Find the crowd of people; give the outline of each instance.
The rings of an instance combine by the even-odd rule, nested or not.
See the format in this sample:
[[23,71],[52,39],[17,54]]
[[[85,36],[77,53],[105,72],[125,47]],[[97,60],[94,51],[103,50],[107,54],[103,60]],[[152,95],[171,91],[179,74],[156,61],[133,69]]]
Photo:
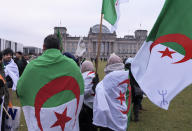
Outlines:
[[[12,106],[12,91],[16,91],[23,107],[25,105],[34,107],[34,109],[26,108],[24,112],[25,118],[27,120],[34,121],[36,122],[26,122],[29,130],[47,130],[51,128],[53,129],[58,126],[58,129],[62,130],[67,129],[65,130],[97,131],[98,127],[102,131],[126,131],[130,122],[130,120],[139,121],[139,110],[143,110],[141,104],[143,97],[143,93],[133,76],[131,72],[131,62],[128,60],[123,61],[120,57],[112,53],[108,59],[101,59],[107,62],[105,69],[104,68],[105,75],[103,79],[99,80],[98,74],[95,70],[94,65],[94,59],[90,57],[90,61],[81,58],[77,58],[66,51],[63,55],[60,51],[60,42],[56,35],[50,35],[45,38],[43,46],[44,53],[41,56],[30,58],[34,60],[29,60],[28,56],[23,56],[22,52],[16,52],[15,55],[11,49],[6,49],[2,52],[0,52],[0,92],[1,104],[4,100],[4,106],[6,110],[8,106]],[[55,111],[58,121],[51,126],[45,122],[42,122],[52,117],[49,112],[54,110],[49,108],[56,105]],[[57,106],[62,106],[63,103],[65,110],[62,115],[66,117],[61,119],[57,112]],[[38,115],[38,110],[39,112],[45,108],[47,108],[47,112],[46,117]],[[3,111],[2,122],[2,131],[4,130],[4,119],[7,112]],[[52,99],[53,105],[43,105],[48,99]],[[56,94],[60,93],[59,99],[51,96]],[[71,90],[73,94],[65,93],[64,90]],[[37,98],[38,93],[44,94],[46,96],[40,96],[40,99]],[[3,101],[1,96],[5,96]],[[62,81],[58,81],[61,77]],[[75,103],[72,99],[76,99]],[[29,84],[34,83],[34,86]],[[43,80],[40,83],[39,80]],[[76,115],[70,115],[74,113]],[[60,119],[61,123],[58,123]]]

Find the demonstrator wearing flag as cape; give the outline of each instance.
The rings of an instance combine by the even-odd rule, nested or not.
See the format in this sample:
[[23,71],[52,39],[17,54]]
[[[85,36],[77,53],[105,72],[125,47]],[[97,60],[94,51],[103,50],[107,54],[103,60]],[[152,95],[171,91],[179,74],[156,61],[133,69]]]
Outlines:
[[26,122],[28,127],[28,131],[74,131],[79,131],[79,123],[78,118],[83,102],[84,85],[82,76],[79,68],[75,62],[71,59],[63,56],[59,49],[60,49],[59,39],[54,35],[50,35],[45,38],[43,47],[44,53],[36,59],[32,61],[28,64],[19,81],[17,88],[17,92],[20,98],[24,113]]
[[95,95],[95,88],[99,81],[98,75],[95,72],[94,66],[92,62],[87,60],[83,62],[81,66],[81,70],[84,81],[84,87],[85,85],[84,92],[84,101],[79,117],[80,130],[85,131],[83,130],[92,131],[97,131],[96,127],[92,124],[93,114],[93,103]]
[[111,130],[118,131],[126,131],[128,126],[128,119],[130,115],[131,95],[131,88],[129,83],[128,74],[129,76],[129,71],[125,71],[123,62],[120,57],[114,54],[112,54],[109,59],[107,63],[107,65],[104,71],[105,71],[106,75],[103,80],[98,83],[96,87],[96,94],[94,99],[93,110],[93,124],[99,127],[100,127],[100,131],[113,131]]

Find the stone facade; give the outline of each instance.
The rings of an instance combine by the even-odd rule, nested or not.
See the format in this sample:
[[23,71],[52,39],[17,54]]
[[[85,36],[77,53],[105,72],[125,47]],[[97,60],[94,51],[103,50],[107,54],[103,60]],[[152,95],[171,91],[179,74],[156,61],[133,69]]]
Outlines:
[[[136,30],[135,32],[135,36],[129,35],[127,35],[122,38],[118,38],[115,32],[114,33],[110,33],[110,31],[107,27],[103,25],[102,28],[102,36],[100,53],[100,57],[103,58],[108,58],[111,53],[114,53],[120,56],[121,58],[134,57],[137,52],[147,37],[147,30]],[[88,58],[95,58],[96,56],[98,43],[99,29],[99,25],[94,25],[96,26],[91,27],[89,31],[88,36],[84,37],[83,38],[86,48],[86,52],[85,56]],[[79,39],[81,37],[71,36],[68,34],[67,33],[67,29],[64,27],[55,27],[54,29],[54,33],[57,34],[59,29],[62,36],[62,40],[63,46],[65,52],[69,52],[73,54],[75,53]]]

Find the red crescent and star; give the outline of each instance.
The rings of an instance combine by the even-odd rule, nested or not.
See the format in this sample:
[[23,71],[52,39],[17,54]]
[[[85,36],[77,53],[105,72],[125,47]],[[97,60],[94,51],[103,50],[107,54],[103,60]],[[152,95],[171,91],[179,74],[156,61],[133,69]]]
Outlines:
[[62,114],[60,114],[56,112],[55,113],[56,116],[58,120],[50,127],[52,128],[53,127],[60,126],[62,130],[63,131],[64,131],[65,125],[66,123],[72,119],[73,118],[68,117],[67,114],[67,106]]
[[162,55],[161,57],[163,57],[167,56],[171,58],[172,58],[172,54],[177,53],[173,51],[170,51],[168,48],[168,47],[164,50],[166,51],[158,51],[163,54]]
[[122,106],[123,101],[125,101],[125,93],[122,93],[120,90],[120,96],[117,98],[115,99],[120,100]]
[[[151,45],[150,48],[150,52],[152,51],[153,47],[159,44],[169,42],[174,42],[180,45],[184,48],[185,52],[185,55],[183,59],[172,64],[176,64],[185,62],[191,59],[192,57],[192,40],[188,37],[186,35],[180,34],[169,34],[167,35],[161,36],[154,41]],[[163,52],[159,52],[164,54],[162,56],[162,57],[167,56],[171,58],[173,57],[170,55],[174,53],[169,51],[170,50],[166,50]]]
[[[125,80],[120,83],[119,83],[118,87],[119,86],[123,84],[128,84],[128,87],[127,87],[129,91],[128,104],[127,110],[125,111],[120,110],[123,114],[127,114],[129,111],[131,103],[131,90],[130,81],[131,80],[127,79]],[[122,103],[124,101],[122,97],[121,97]],[[123,96],[122,95],[120,91],[120,96]],[[125,95],[124,93],[124,97],[125,99]],[[121,105],[122,105],[122,104],[121,103]]]
[[[68,90],[72,91],[72,92],[77,100],[75,116],[77,115],[77,111],[79,106],[80,96],[80,88],[76,80],[71,76],[63,76],[58,78],[57,78],[51,81],[42,87],[37,94],[35,98],[35,104],[34,102],[35,112],[35,116],[37,121],[38,127],[39,127],[41,131],[43,131],[43,130],[40,119],[40,115],[41,107],[42,109],[44,103],[50,98],[58,93],[59,93],[62,91]],[[65,127],[65,124],[71,120],[71,118],[67,116],[67,106],[62,114],[60,114],[55,112],[55,114],[58,120],[56,121],[54,125],[53,125],[50,127],[60,126],[63,131]],[[75,125],[76,119],[75,117],[74,125]]]

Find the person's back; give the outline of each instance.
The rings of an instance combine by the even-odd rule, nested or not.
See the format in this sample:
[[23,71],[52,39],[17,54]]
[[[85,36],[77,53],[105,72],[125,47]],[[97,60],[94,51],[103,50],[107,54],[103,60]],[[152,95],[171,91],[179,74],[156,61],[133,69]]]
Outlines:
[[[41,130],[48,131],[54,130],[79,131],[78,117],[83,101],[83,97],[84,87],[83,80],[82,76],[78,67],[74,61],[62,55],[59,49],[59,42],[56,36],[51,35],[44,39],[44,53],[36,59],[31,61],[27,66],[18,83],[17,92],[20,98],[28,128],[29,131]],[[47,46],[46,43],[51,43],[53,44]]]
[[130,115],[131,95],[131,90],[128,77],[129,73],[129,71],[124,71],[124,65],[121,59],[121,58],[114,54],[113,53],[110,57],[104,70],[106,74],[106,75],[102,81],[98,83],[97,87],[96,88],[96,95],[94,100],[93,109],[93,124],[99,127],[101,131],[106,131],[112,130],[117,131],[125,131],[127,130],[128,122],[128,118]]
[[23,56],[22,57],[22,52],[16,52],[16,58],[14,60],[18,67],[19,71],[19,76],[21,76],[27,64],[27,62]]
[[[102,81],[97,85],[96,90],[96,97],[94,102],[93,111],[94,109],[93,116],[93,124],[97,125],[97,126],[110,128],[112,130],[117,131],[115,130],[122,131],[126,131],[127,127],[128,119],[127,114],[129,113],[130,109],[131,97],[129,96],[130,91],[128,88],[128,71],[122,71],[124,70],[120,71],[114,71],[106,75]],[[128,102],[128,105],[125,103]]]
[[86,60],[82,63],[81,70],[84,81],[85,88],[84,89],[84,101],[83,106],[80,113],[79,117],[79,121],[80,129],[82,131],[86,130],[87,131],[96,131],[96,129],[94,125],[92,124],[93,114],[93,102],[95,94],[94,89],[96,86],[99,80],[98,79],[98,75],[96,75],[94,71],[94,67],[92,62]]

